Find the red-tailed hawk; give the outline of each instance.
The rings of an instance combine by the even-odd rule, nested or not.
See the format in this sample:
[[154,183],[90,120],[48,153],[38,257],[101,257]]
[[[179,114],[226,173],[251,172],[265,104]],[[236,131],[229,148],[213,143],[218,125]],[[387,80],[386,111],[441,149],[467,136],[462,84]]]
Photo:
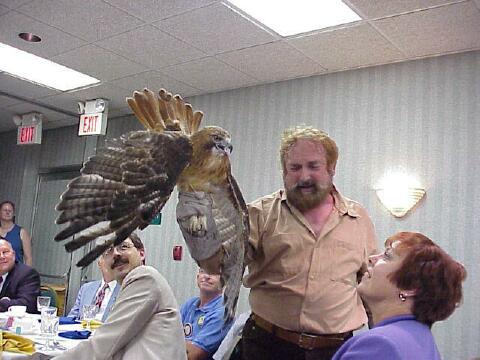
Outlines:
[[[180,201],[177,208],[177,218],[193,258],[208,272],[220,272],[225,288],[226,319],[233,318],[245,267],[244,259],[248,238],[248,214],[243,197],[232,175],[229,156],[232,149],[231,138],[227,131],[219,127],[211,126],[198,130],[203,114],[195,110],[178,95],[174,96],[162,89],[157,96],[147,88],[140,92],[134,91],[133,98],[126,99],[138,119],[148,130],[131,132],[109,142],[84,164],[80,176],[71,181],[56,208],[60,213],[56,224],[68,223],[67,227],[56,235],[55,240],[60,241],[79,234],[65,245],[66,250],[71,252],[100,237],[105,240],[79,261],[78,266],[87,266],[112,245],[118,245],[137,229],[144,229],[162,209],[176,185],[179,191]],[[195,197],[195,206],[188,206],[188,197]],[[216,265],[220,261],[220,270]]]

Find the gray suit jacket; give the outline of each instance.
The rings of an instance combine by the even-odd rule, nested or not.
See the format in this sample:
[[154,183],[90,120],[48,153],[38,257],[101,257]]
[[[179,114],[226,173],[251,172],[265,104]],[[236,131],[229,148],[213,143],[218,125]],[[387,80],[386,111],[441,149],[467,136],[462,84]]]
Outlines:
[[186,351],[183,330],[177,304],[170,287],[167,282],[157,270],[148,266],[139,266],[131,271],[125,278],[115,304],[105,324],[96,330],[94,334],[86,341],[81,342],[74,348],[53,359],[60,360],[67,359],[84,360],[138,360],[161,359],[169,360],[186,359]]

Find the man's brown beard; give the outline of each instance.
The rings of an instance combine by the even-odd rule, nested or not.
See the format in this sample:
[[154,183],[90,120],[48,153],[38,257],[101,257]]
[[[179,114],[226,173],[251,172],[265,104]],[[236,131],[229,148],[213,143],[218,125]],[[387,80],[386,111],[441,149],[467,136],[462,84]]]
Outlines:
[[[318,183],[313,183],[314,187],[312,193],[303,193],[301,190],[301,183],[297,183],[292,187],[286,189],[286,194],[287,198],[292,205],[302,212],[314,208],[318,205],[322,203],[325,199],[331,192],[333,188],[333,184],[331,182],[327,185],[323,186]],[[305,185],[310,185],[308,184],[302,184]]]

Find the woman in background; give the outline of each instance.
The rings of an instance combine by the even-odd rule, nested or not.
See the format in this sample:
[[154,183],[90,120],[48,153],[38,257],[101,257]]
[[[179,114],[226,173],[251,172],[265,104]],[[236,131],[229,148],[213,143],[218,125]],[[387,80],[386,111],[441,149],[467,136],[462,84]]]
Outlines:
[[358,292],[371,310],[374,325],[372,329],[350,339],[334,355],[333,360],[361,359],[418,360],[436,360],[441,358],[431,331],[433,323],[448,318],[459,304],[462,298],[462,283],[466,277],[465,268],[453,259],[437,245],[421,233],[401,232],[386,240],[384,253],[370,257],[369,266],[358,287]]
[[32,251],[31,238],[28,232],[23,228],[15,224],[15,206],[13,202],[7,200],[1,203],[0,204],[0,235],[10,242],[15,252],[16,261],[23,262],[32,267]]

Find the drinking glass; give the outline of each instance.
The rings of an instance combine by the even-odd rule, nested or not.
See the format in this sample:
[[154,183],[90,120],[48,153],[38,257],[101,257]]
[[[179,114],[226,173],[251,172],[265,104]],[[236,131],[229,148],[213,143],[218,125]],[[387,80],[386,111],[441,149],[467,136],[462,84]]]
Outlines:
[[96,305],[83,305],[82,312],[82,319],[86,321],[86,329],[91,332],[91,321],[94,320],[98,309]]
[[38,296],[37,299],[37,308],[40,313],[43,311],[41,310],[50,306],[50,304],[51,298],[47,296]]
[[41,337],[46,339],[44,347],[40,350],[50,350],[48,351],[55,349],[52,343],[55,338],[58,331],[59,318],[57,316],[57,307],[47,307],[42,309],[41,314]]

